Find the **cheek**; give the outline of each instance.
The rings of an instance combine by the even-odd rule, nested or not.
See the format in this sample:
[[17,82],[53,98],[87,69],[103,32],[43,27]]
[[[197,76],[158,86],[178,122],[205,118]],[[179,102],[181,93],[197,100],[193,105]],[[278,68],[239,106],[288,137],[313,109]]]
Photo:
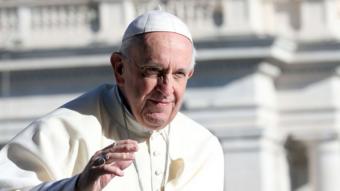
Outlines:
[[147,96],[155,90],[157,85],[157,80],[155,79],[140,79],[139,83],[139,87],[138,87],[140,91],[140,94],[143,95],[144,99]]
[[174,95],[176,98],[176,104],[180,104],[180,103],[182,100],[183,99],[186,87],[186,82],[182,82],[182,83],[177,84],[177,86],[175,86]]
[[134,81],[133,85],[130,87],[134,87],[130,90],[133,92],[134,96],[138,101],[139,102],[145,102],[145,99],[146,101],[148,95],[154,90],[157,83],[156,80],[144,79],[143,77],[142,79],[138,79]]

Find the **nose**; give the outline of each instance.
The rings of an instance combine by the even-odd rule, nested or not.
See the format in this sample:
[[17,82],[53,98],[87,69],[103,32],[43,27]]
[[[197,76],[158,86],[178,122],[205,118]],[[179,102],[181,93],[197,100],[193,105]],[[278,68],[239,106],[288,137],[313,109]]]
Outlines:
[[158,89],[164,96],[168,96],[172,94],[174,90],[173,87],[173,81],[172,76],[168,74],[165,74],[161,76],[158,79]]

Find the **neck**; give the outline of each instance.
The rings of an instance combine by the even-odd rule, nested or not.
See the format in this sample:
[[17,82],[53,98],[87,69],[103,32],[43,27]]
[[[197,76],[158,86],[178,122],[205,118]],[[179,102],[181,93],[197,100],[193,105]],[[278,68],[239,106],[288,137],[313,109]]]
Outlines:
[[132,114],[132,111],[130,105],[129,105],[125,96],[121,89],[118,87],[117,86],[118,93],[119,99],[120,97],[121,102],[130,113]]
[[132,113],[132,111],[129,105],[126,100],[124,95],[120,88],[117,85],[115,92],[115,96],[120,106],[120,108],[122,112],[122,116],[127,124],[127,127],[128,129],[139,137],[144,137],[144,138],[148,137],[152,134],[153,130],[143,126],[136,121]]

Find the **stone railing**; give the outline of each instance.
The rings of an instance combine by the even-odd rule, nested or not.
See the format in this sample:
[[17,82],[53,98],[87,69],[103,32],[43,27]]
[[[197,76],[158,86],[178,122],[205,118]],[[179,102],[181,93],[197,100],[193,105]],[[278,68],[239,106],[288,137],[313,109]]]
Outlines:
[[114,30],[118,31],[122,29],[124,25],[119,25],[117,14],[124,15],[124,10],[121,9],[124,3],[123,1],[96,1],[74,0],[70,1],[62,0],[53,0],[43,1],[33,0],[31,1],[4,1],[0,3],[0,47],[28,48],[60,47],[71,46],[81,46],[96,43],[102,43],[104,42],[115,43],[118,38],[115,34]]
[[34,48],[80,46],[95,44],[117,44],[128,22],[134,17],[142,12],[160,7],[174,13],[184,20],[190,27],[195,39],[203,39],[221,36],[267,35],[284,37],[290,39],[308,40],[329,39],[340,39],[340,1],[318,0],[313,1],[303,0],[290,1],[286,0],[212,0],[208,1],[202,0],[103,0],[0,0],[0,48],[8,49],[15,48]]

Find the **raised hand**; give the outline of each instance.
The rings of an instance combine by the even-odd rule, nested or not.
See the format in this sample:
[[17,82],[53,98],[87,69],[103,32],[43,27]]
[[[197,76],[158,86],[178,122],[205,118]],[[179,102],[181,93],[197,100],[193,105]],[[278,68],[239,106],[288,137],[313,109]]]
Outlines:
[[138,149],[138,143],[133,140],[121,140],[110,145],[103,149],[96,152],[91,158],[87,165],[83,171],[79,176],[76,186],[76,191],[99,191],[103,189],[115,176],[124,176],[124,172],[123,170],[133,163],[135,153]]

